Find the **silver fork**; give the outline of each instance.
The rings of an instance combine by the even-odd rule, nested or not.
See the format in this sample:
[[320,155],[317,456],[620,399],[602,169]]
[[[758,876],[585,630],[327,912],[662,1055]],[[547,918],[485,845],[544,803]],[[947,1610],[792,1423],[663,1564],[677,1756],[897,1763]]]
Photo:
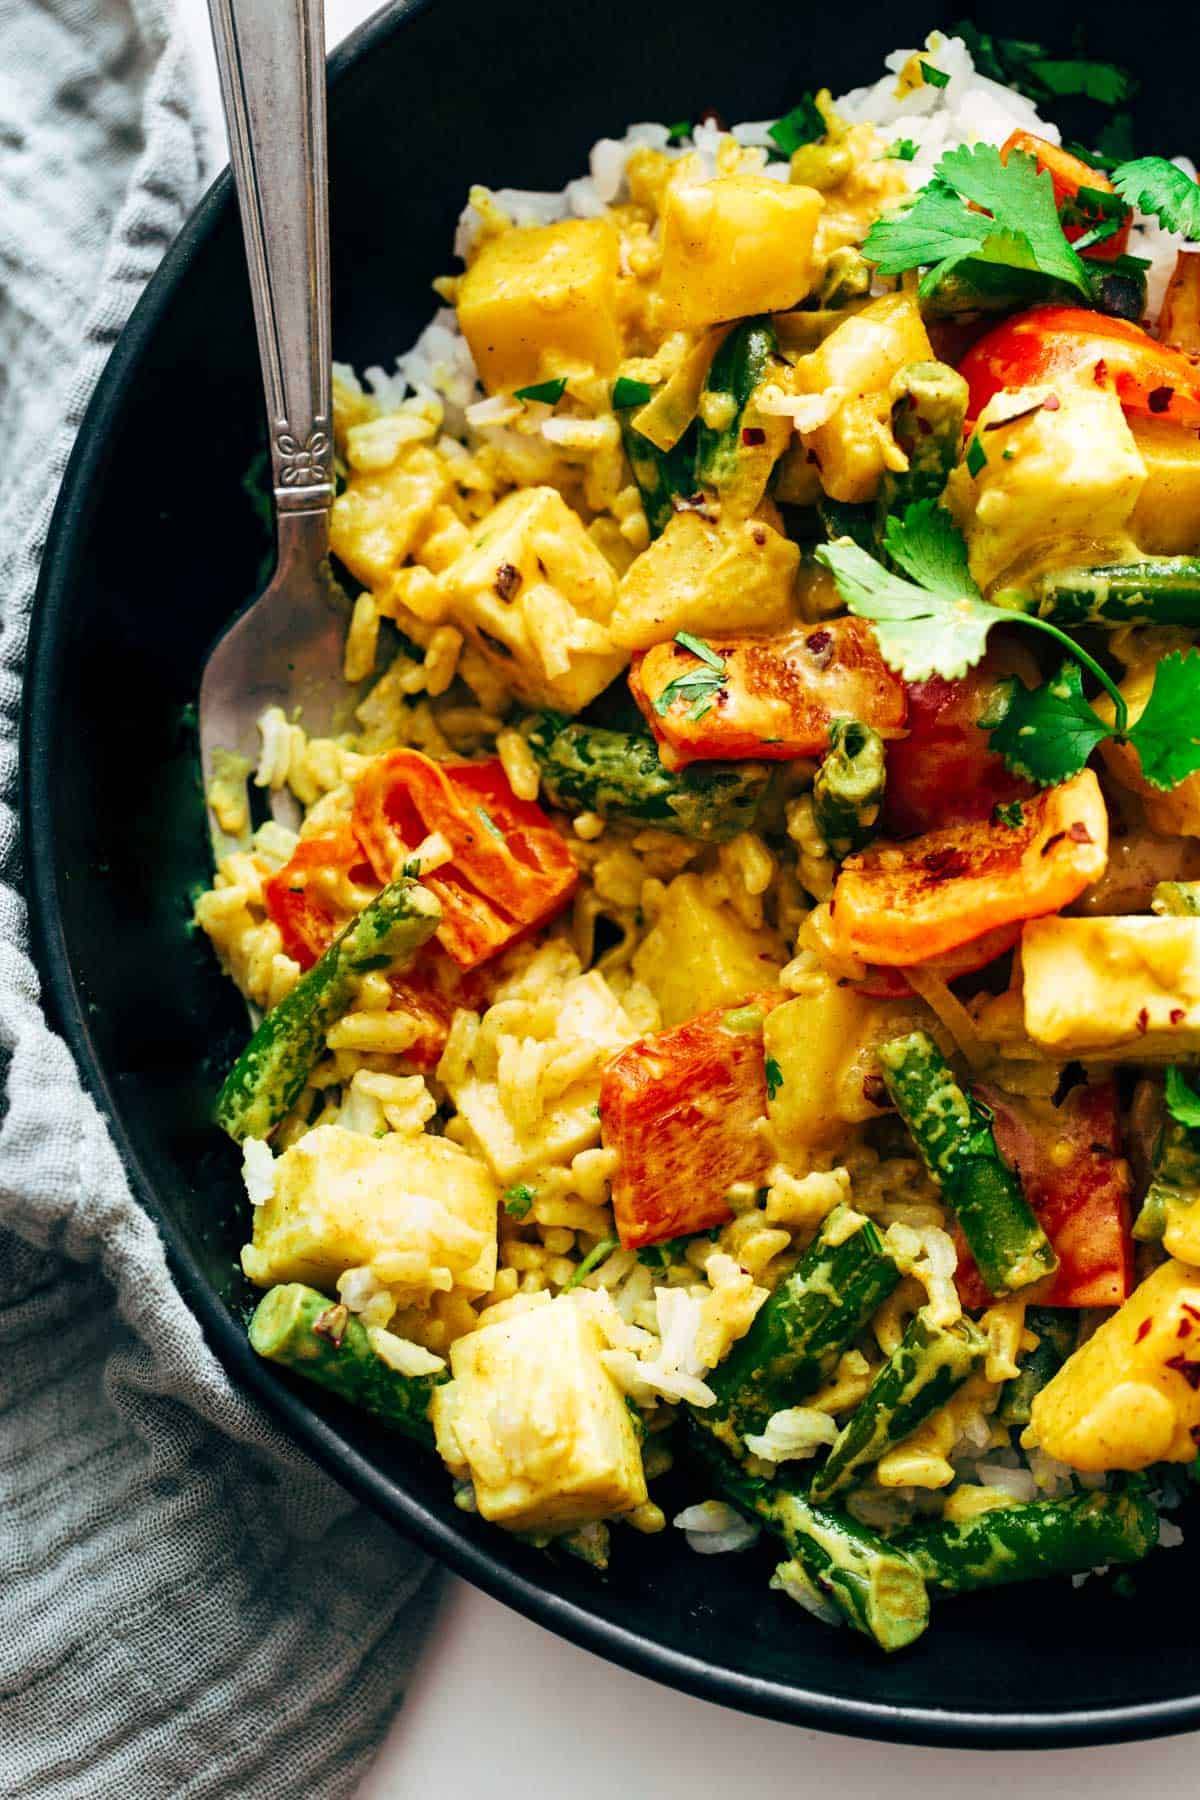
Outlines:
[[[200,689],[199,730],[206,794],[221,750],[258,761],[258,719],[267,707],[280,706],[290,719],[299,707],[309,732],[330,731],[349,693],[339,676],[347,608],[328,570],[328,517],[333,495],[329,261],[323,0],[208,0],[243,232],[265,393],[277,532],[277,566],[266,591],[227,628],[208,656]],[[290,795],[271,794],[273,815],[291,825],[299,820]],[[229,847],[210,810],[210,830],[216,855]]]

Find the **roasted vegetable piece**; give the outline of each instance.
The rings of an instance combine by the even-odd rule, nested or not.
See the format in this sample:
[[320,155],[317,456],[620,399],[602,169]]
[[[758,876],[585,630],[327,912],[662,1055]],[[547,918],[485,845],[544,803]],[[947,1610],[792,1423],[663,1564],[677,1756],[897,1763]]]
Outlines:
[[1024,800],[1017,823],[982,821],[943,828],[898,845],[880,842],[842,864],[833,896],[831,933],[835,947],[843,954],[875,963],[905,967],[947,952],[1001,926],[1060,911],[1103,874],[1107,858],[1108,825],[1105,804],[1095,774],[1086,769],[1070,781]]
[[876,833],[884,796],[886,773],[884,744],[878,733],[854,720],[833,720],[828,731],[830,747],[817,772],[813,786],[813,810],[816,824],[834,858],[841,858],[863,848]]
[[1131,1481],[1118,1491],[1082,1493],[1058,1500],[1000,1506],[963,1521],[934,1523],[908,1531],[895,1541],[895,1547],[912,1560],[927,1582],[948,1593],[961,1593],[1021,1581],[1087,1571],[1104,1565],[1140,1562],[1158,1542],[1158,1515],[1144,1483]]
[[662,266],[658,291],[664,316],[673,326],[689,329],[794,306],[812,290],[818,270],[812,244],[823,202],[817,191],[796,183],[778,182],[763,174],[741,173],[704,180],[672,180],[666,188],[661,211]]
[[923,1308],[909,1323],[900,1342],[877,1373],[870,1388],[832,1444],[826,1461],[816,1474],[808,1490],[812,1502],[822,1505],[854,1479],[859,1470],[877,1462],[886,1451],[909,1436],[927,1417],[941,1407],[983,1361],[987,1346],[984,1334],[966,1317],[949,1326],[937,1325]]
[[979,723],[994,705],[1005,677],[1019,672],[1030,686],[1038,681],[1037,666],[1008,645],[990,650],[982,662],[960,680],[950,681],[937,677],[907,686],[907,735],[888,745],[883,828],[887,835],[903,837],[970,819],[988,819],[996,807],[1033,794],[1033,786],[1012,774],[990,745],[988,733]]
[[694,481],[698,487],[715,490],[726,513],[747,518],[762,500],[773,466],[790,441],[791,429],[789,420],[760,413],[754,403],[755,391],[770,377],[776,346],[775,332],[769,318],[744,320],[726,337],[713,358],[699,404]]
[[[773,637],[716,638],[704,645],[708,661],[679,641],[659,644],[634,660],[629,675],[630,690],[655,734],[664,764],[677,769],[697,760],[752,758],[784,761],[823,754],[829,748],[831,720],[840,716],[859,719],[886,737],[903,728],[905,713],[904,687],[883,661],[869,625],[852,617],[798,629]],[[694,689],[697,674],[704,685],[702,694]]]
[[404,876],[384,887],[279,1004],[268,1013],[227,1076],[216,1101],[215,1120],[238,1143],[248,1137],[267,1138],[298,1098],[313,1066],[324,1050],[326,1033],[352,1004],[360,978],[370,971],[404,965],[437,929],[442,916],[437,898],[415,881]]
[[1122,406],[1129,414],[1153,416],[1182,425],[1200,426],[1200,368],[1194,359],[1150,337],[1139,325],[1077,307],[1048,305],[1020,314],[990,332],[968,351],[959,368],[970,385],[970,416],[977,417],[989,399],[1002,388],[1023,388],[1051,383],[1084,365],[1102,360]]
[[445,1366],[426,1374],[406,1375],[389,1365],[372,1345],[370,1332],[347,1308],[299,1282],[272,1287],[259,1303],[249,1325],[249,1342],[259,1355],[304,1376],[432,1449],[435,1438],[428,1414],[434,1389],[450,1378]]
[[800,548],[763,519],[716,519],[714,506],[701,502],[676,512],[659,538],[634,559],[620,583],[616,606],[607,627],[614,642],[628,650],[649,649],[684,631],[695,634],[781,631],[795,619],[795,580],[800,561]]
[[507,229],[485,239],[459,283],[456,314],[489,394],[535,384],[564,366],[608,372],[620,356],[621,331],[618,307],[619,236],[612,220],[594,217]]
[[901,1278],[874,1225],[864,1217],[840,1207],[827,1218],[812,1244],[759,1310],[749,1330],[707,1379],[718,1400],[700,1421],[737,1454],[745,1433],[759,1431],[773,1413],[797,1403],[830,1375],[842,1354]]
[[619,411],[623,446],[639,492],[652,538],[659,537],[674,515],[675,497],[688,497],[696,491],[694,432],[688,431],[668,450],[660,449],[636,429],[629,409]]
[[[1130,1220],[1132,1177],[1122,1153],[1119,1102],[1114,1080],[1074,1086],[1057,1108],[1022,1101],[986,1085],[974,1090],[991,1114],[992,1129],[1001,1157],[1012,1168],[1059,1261],[1053,1286],[1041,1298],[1051,1308],[1108,1307],[1119,1305],[1132,1290],[1133,1266]],[[957,1285],[965,1306],[976,1310],[989,1304],[989,1291],[964,1246],[960,1246]]]
[[266,913],[278,928],[284,953],[309,970],[344,928],[378,891],[379,884],[363,849],[348,826],[338,832],[299,839],[288,863],[262,883]]
[[1077,1340],[1078,1322],[1075,1312],[1041,1306],[1030,1306],[1025,1313],[1025,1328],[1038,1338],[1037,1346],[1021,1356],[1018,1374],[1005,1383],[996,1414],[998,1422],[1009,1427],[1023,1427],[1029,1423],[1033,1399],[1050,1381],[1074,1349]]
[[760,1182],[770,1162],[769,1148],[757,1125],[765,1114],[767,1101],[761,1026],[768,1011],[786,996],[779,992],[750,994],[738,1007],[714,1009],[669,1030],[651,1034],[621,1051],[604,1069],[600,1093],[601,1132],[605,1146],[617,1152],[618,1163],[612,1179],[612,1205],[622,1246],[634,1248],[721,1225],[731,1216],[727,1195],[734,1182]]
[[892,435],[909,462],[907,470],[883,474],[877,507],[879,521],[920,501],[939,498],[962,450],[962,435],[969,394],[966,380],[947,364],[929,360],[912,363],[900,372],[893,382]]
[[927,1625],[929,1605],[923,1581],[907,1558],[875,1533],[839,1511],[815,1506],[794,1482],[783,1475],[770,1482],[749,1476],[738,1464],[709,1445],[700,1444],[704,1460],[730,1503],[780,1537],[813,1586],[834,1604],[847,1623],[887,1651],[901,1649],[919,1637]]
[[653,737],[591,727],[555,714],[538,714],[522,726],[539,766],[543,791],[550,804],[571,813],[590,811],[602,817],[633,820],[702,841],[722,842],[752,827],[771,777],[765,762],[713,763],[675,773],[662,765]]
[[789,956],[785,940],[766,923],[751,925],[727,899],[719,898],[701,875],[684,872],[668,883],[652,927],[642,936],[632,957],[632,974],[648,988],[658,1003],[662,1027],[677,1026],[713,1009],[736,1008],[744,995],[761,991],[775,983]]
[[[1000,154],[1004,162],[1015,150],[1034,157],[1039,170],[1049,171],[1053,182],[1055,203],[1060,212],[1067,208],[1063,223],[1064,234],[1072,243],[1081,238],[1100,220],[1094,201],[1088,219],[1071,221],[1072,202],[1086,209],[1088,203],[1078,201],[1081,188],[1096,193],[1115,194],[1113,186],[1107,175],[1055,144],[1028,131],[1018,129],[1013,131],[1001,147]],[[1131,216],[1127,210],[1114,234],[1084,248],[1080,253],[1100,261],[1112,261],[1126,253],[1128,246]]]
[[1035,1447],[1081,1471],[1140,1470],[1160,1461],[1194,1462],[1200,1424],[1200,1271],[1173,1259],[1157,1268],[1069,1359],[1033,1402],[1031,1422],[1021,1441],[1026,1448]]
[[[927,975],[946,985],[986,967],[1014,948],[1022,934],[1020,924],[1001,927],[948,953],[909,966],[918,976]],[[914,994],[915,990],[902,968],[881,966],[868,968],[864,977],[852,984],[854,990],[865,997],[879,999],[900,999]]]
[[989,1293],[998,1298],[1044,1279],[1057,1268],[1056,1254],[1024,1195],[1019,1181],[1000,1156],[987,1111],[960,1087],[935,1044],[923,1031],[880,1045],[877,1055],[885,1083],[933,1179],[939,1184],[972,1252]]
[[461,968],[472,969],[560,911],[573,894],[579,876],[567,843],[538,805],[516,799],[499,761],[436,763],[414,750],[399,749],[375,759],[357,782],[351,826],[379,880],[389,880],[427,835],[439,831],[452,849],[452,859],[427,875],[426,884],[443,909],[438,941]]
[[1065,568],[1043,575],[1033,585],[1032,596],[1038,615],[1068,629],[1089,625],[1113,626],[1143,622],[1164,625],[1200,626],[1200,559],[1191,556],[1151,558],[1144,561],[1087,568]]

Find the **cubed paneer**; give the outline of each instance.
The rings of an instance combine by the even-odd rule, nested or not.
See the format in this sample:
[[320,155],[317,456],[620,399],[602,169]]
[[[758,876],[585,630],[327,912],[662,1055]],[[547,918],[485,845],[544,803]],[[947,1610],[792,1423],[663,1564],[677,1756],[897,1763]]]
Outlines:
[[765,1127],[766,1081],[762,1029],[764,1020],[783,995],[778,990],[750,994],[739,1007],[714,1010],[633,1042],[605,1067],[601,1086],[600,1109],[604,1145],[618,1155],[612,1182],[613,1213],[622,1245],[630,1249],[717,1226],[732,1217],[728,1194],[736,1184],[762,1185],[772,1158]]
[[552,487],[515,490],[499,502],[473,529],[469,546],[437,578],[448,616],[466,635],[488,665],[526,705],[560,707],[571,713],[578,711],[618,675],[628,659],[625,651],[616,647],[607,629],[617,592],[617,579],[607,559],[589,536],[583,522]]
[[544,1086],[539,1065],[525,1062],[525,1077],[515,1080],[493,1062],[482,1070],[471,1064],[463,1071],[440,1070],[456,1108],[498,1180],[506,1186],[553,1164],[564,1163],[597,1143],[600,1131],[598,1107],[602,1062],[636,1036],[636,1030],[601,972],[593,970],[565,981],[556,994],[551,1048],[561,1055],[573,1078],[564,1081],[551,1060]]
[[682,874],[670,883],[655,924],[643,939],[633,959],[633,971],[657,999],[664,1026],[672,1026],[717,1006],[733,1005],[742,995],[773,984],[788,955],[778,935],[766,927],[756,930],[745,924],[727,902],[714,903],[705,896],[703,882],[696,875]]
[[791,308],[810,293],[818,273],[812,247],[823,200],[817,191],[759,174],[737,174],[701,181],[680,178],[667,188],[662,207],[662,267],[659,292],[665,321],[685,329],[705,327],[721,321]]
[[564,1295],[489,1325],[458,1338],[449,1352],[453,1380],[435,1390],[431,1410],[439,1451],[453,1476],[471,1479],[481,1516],[515,1531],[556,1531],[630,1511],[645,1502],[647,1493],[637,1434],[624,1398],[601,1359],[606,1342],[585,1298]]
[[777,1067],[767,1113],[780,1157],[784,1159],[837,1143],[845,1137],[847,1126],[878,1117],[888,1103],[874,1051],[878,1042],[918,1027],[917,1004],[880,1003],[830,979],[774,1009],[764,1025],[764,1048]]
[[384,587],[399,570],[450,487],[450,478],[442,458],[426,445],[416,445],[400,451],[390,466],[367,472],[350,472],[345,490],[334,499],[330,516],[330,547],[354,578],[373,591]]
[[1105,1059],[1170,1060],[1200,1051],[1200,918],[1131,916],[1112,917],[1051,917],[1031,922],[1024,927],[1021,954],[1026,1032],[1034,1042],[1061,1057],[1101,1057]]
[[[1153,786],[1144,777],[1137,751],[1129,742],[1109,739],[1101,745],[1101,753],[1107,772],[1116,782],[1140,797],[1145,821],[1151,830],[1170,838],[1200,837],[1200,773],[1189,775],[1167,791]],[[1158,667],[1156,658],[1132,667],[1118,685],[1127,705],[1129,724],[1137,724],[1149,701]],[[1114,708],[1108,695],[1100,695],[1096,704],[1097,713],[1109,724],[1114,719]]]
[[844,319],[814,352],[796,361],[791,382],[797,394],[828,397],[830,412],[825,422],[801,434],[805,449],[815,457],[822,487],[831,498],[845,503],[872,500],[887,467],[904,468],[907,464],[891,435],[892,379],[909,363],[933,359],[933,352],[916,300],[907,295],[890,293]]
[[514,228],[486,240],[460,282],[457,299],[458,320],[488,393],[511,391],[574,368],[610,374],[620,357],[622,348],[618,301],[619,238],[615,226],[605,218],[568,220],[549,225]]
[[985,589],[1000,580],[1024,581],[1043,570],[1081,560],[1092,564],[1113,561],[1132,551],[1129,524],[1146,480],[1146,467],[1115,393],[1097,386],[1089,373],[1085,381],[996,393],[980,413],[975,438],[987,460],[979,465],[977,455],[963,461],[951,475],[946,491],[947,503],[966,536],[972,577]]
[[419,1304],[451,1286],[472,1297],[488,1292],[495,1279],[497,1188],[484,1162],[448,1139],[427,1134],[390,1134],[376,1139],[332,1124],[309,1131],[276,1160],[272,1195],[254,1210],[252,1243],[242,1250],[242,1264],[247,1277],[259,1286],[298,1281],[329,1292],[345,1269],[368,1266],[401,1304]]
[[718,526],[687,510],[673,517],[660,537],[638,556],[622,579],[609,626],[614,641],[628,649],[644,649],[673,637],[681,629],[697,634],[748,631],[768,633],[781,628],[794,617],[794,586],[800,559],[799,547],[757,518]]
[[1200,1428],[1200,1270],[1172,1260],[1157,1268],[1069,1359],[1033,1402],[1031,1423],[1022,1441],[1081,1471],[1138,1470],[1160,1461],[1194,1462]]
[[1140,549],[1149,554],[1192,554],[1200,540],[1200,439],[1195,432],[1158,418],[1132,419],[1131,430],[1148,475],[1129,524],[1132,536]]

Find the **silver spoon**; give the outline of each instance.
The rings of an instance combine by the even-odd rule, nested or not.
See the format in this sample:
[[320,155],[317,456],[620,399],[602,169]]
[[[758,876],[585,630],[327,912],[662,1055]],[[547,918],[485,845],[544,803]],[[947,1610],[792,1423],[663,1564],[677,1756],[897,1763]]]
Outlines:
[[[315,734],[330,730],[349,693],[339,674],[347,608],[328,572],[328,523],[333,487],[325,56],[322,0],[208,0],[243,232],[265,393],[277,530],[277,566],[266,591],[227,628],[208,656],[200,689],[199,730],[206,793],[222,750],[258,760],[257,721],[267,707],[280,706],[290,719],[300,708],[306,729]],[[274,815],[293,825],[299,818],[289,795],[272,795]],[[209,811],[210,829],[218,857],[230,845]]]

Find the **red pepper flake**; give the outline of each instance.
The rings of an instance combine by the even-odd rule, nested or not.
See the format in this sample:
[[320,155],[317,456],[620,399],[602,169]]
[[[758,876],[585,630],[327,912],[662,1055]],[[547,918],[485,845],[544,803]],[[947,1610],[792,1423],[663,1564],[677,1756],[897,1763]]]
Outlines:
[[1200,1309],[1187,1302],[1181,1302],[1181,1309],[1194,1319],[1200,1320]]
[[1075,821],[1068,828],[1067,835],[1073,842],[1092,844],[1093,839],[1086,825],[1081,821]]
[[951,846],[927,854],[922,860],[922,865],[928,875],[937,880],[950,879],[968,872],[971,860],[963,849]]
[[1094,366],[1094,377],[1096,384],[1102,386],[1106,384],[1108,377],[1108,369],[1106,361],[1101,357]]
[[755,447],[763,444],[767,438],[764,428],[754,427],[744,427],[741,433],[741,441],[744,446]]
[[1185,1009],[1178,1007],[1170,1009],[1169,1020],[1172,1025],[1178,1025],[1186,1016]]
[[1151,1331],[1153,1322],[1151,1318],[1146,1318],[1142,1322],[1137,1331],[1135,1338],[1135,1343],[1140,1343]]
[[1054,412],[1060,409],[1061,405],[1061,399],[1055,394],[1051,394],[1042,403],[1044,410]]
[[925,436],[931,435],[933,428],[929,419],[922,415],[918,415],[916,423],[917,425],[918,435]]
[[1043,845],[1040,854],[1043,858],[1050,854],[1057,844],[1065,839],[1068,834],[1064,831],[1060,831],[1050,836]]
[[726,132],[728,128],[721,114],[714,107],[707,107],[699,115],[698,124],[712,124],[718,131]]
[[1200,1391],[1200,1359],[1188,1360],[1184,1353],[1180,1353],[1164,1362],[1164,1367],[1180,1373],[1194,1391]]
[[507,602],[513,598],[522,584],[522,576],[520,570],[510,563],[502,563],[497,570],[493,585],[495,592],[500,599]]
[[766,532],[765,528],[760,525],[754,527],[752,531],[753,540],[757,546],[761,547],[765,545],[767,540]]
[[1169,408],[1173,399],[1175,390],[1170,386],[1164,385],[1151,390],[1147,397],[1147,403],[1151,413],[1158,414],[1166,412]]
[[335,1348],[340,1348],[349,1320],[349,1311],[344,1303],[336,1303],[325,1309],[313,1322],[312,1329],[314,1334],[328,1338]]
[[1196,1425],[1191,1428],[1190,1435],[1194,1444],[1200,1447],[1200,1425]]
[[1144,1034],[1148,1030],[1149,1022],[1149,1016],[1147,1008],[1143,1007],[1138,1013],[1136,1021],[1136,1028],[1140,1034]]
[[1186,1338],[1193,1334],[1193,1325],[1188,1318],[1181,1319],[1177,1328],[1177,1338]]
[[863,1096],[868,1103],[882,1109],[888,1105],[888,1096],[886,1084],[880,1074],[869,1074],[863,1079],[862,1088]]
[[829,667],[833,659],[834,651],[832,632],[822,629],[813,632],[806,637],[805,646],[817,667],[822,670]]

